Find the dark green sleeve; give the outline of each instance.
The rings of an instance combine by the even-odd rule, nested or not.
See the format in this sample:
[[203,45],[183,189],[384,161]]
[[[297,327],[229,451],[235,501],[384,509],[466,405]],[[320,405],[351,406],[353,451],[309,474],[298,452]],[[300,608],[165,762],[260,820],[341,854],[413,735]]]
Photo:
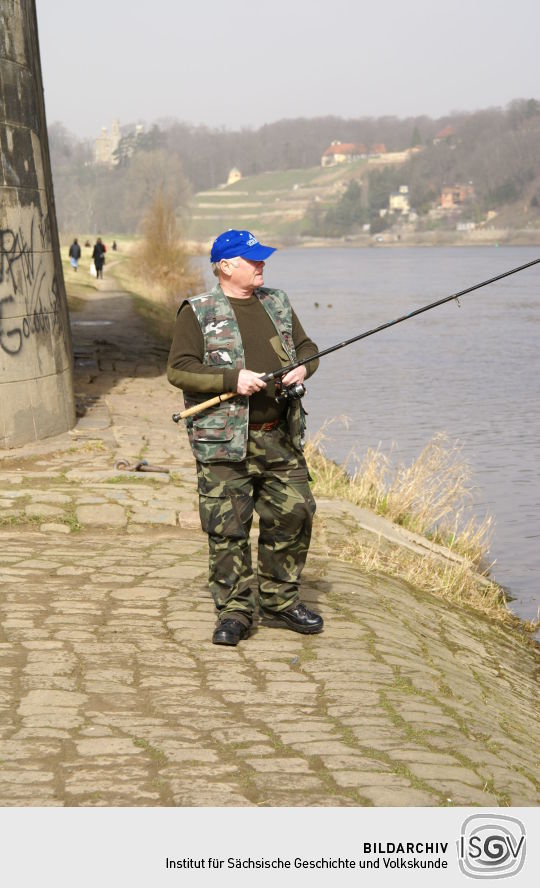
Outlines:
[[168,362],[167,376],[170,383],[183,390],[202,393],[211,392],[219,393],[237,390],[238,369],[222,368],[204,364],[204,338],[198,322],[190,305],[186,302],[177,315]]
[[[306,334],[294,310],[292,310],[292,327],[293,339],[297,360],[301,362],[312,355],[318,353],[318,347]],[[319,364],[318,360],[306,364],[306,379],[310,377],[316,370]]]

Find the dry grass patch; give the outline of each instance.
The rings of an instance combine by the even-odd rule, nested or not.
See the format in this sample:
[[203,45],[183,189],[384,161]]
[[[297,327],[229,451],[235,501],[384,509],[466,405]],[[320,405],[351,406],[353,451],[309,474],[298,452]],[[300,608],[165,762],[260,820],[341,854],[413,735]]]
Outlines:
[[411,464],[391,467],[390,459],[378,449],[369,449],[353,473],[327,458],[324,452],[325,442],[328,438],[328,425],[306,445],[306,456],[314,484],[314,495],[343,499],[381,515],[396,523],[441,545],[460,557],[448,560],[434,553],[419,554],[403,547],[366,544],[361,540],[348,540],[337,555],[363,568],[366,572],[381,573],[405,580],[417,588],[462,605],[467,605],[506,624],[531,632],[538,628],[538,622],[523,622],[509,611],[504,590],[488,578],[489,541],[492,524],[490,515],[480,522],[468,514],[472,499],[471,474],[459,444],[450,442],[444,434],[436,435]]
[[179,296],[189,296],[201,291],[202,283],[200,273],[192,268],[191,258],[181,236],[174,207],[167,196],[159,189],[143,220],[141,226],[142,238],[132,252],[132,266],[134,271],[151,289],[151,295],[172,308],[178,306]]
[[421,555],[399,546],[383,548],[379,543],[372,545],[365,544],[360,541],[349,541],[338,553],[339,557],[360,567],[368,573],[376,573],[402,579],[421,591],[428,592],[460,606],[467,606],[506,625],[532,633],[539,627],[537,623],[523,621],[509,611],[504,590],[477,570],[473,563],[465,559],[457,562],[449,561],[429,552]]
[[202,291],[205,285],[199,272],[192,267],[192,258],[182,239],[174,208],[166,195],[159,190],[141,225],[142,238],[131,245],[130,249],[124,251],[122,258],[126,260],[115,265],[113,272],[121,287],[133,296],[136,309],[149,324],[154,334],[165,341],[171,341],[176,312],[183,299]]
[[489,540],[493,519],[488,515],[481,523],[466,514],[472,502],[471,469],[463,458],[461,445],[450,442],[444,434],[436,435],[409,466],[399,464],[392,469],[389,457],[381,452],[380,448],[368,450],[352,475],[347,472],[347,465],[341,466],[327,458],[324,451],[331,422],[327,424],[306,446],[306,456],[314,482],[314,493],[322,496],[339,497],[371,510],[408,529],[463,555],[478,565],[486,566],[489,552]]

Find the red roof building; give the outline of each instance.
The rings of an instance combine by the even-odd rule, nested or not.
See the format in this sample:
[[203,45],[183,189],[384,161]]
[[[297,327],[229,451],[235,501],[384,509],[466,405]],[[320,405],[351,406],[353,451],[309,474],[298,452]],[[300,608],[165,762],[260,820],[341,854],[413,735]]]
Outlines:
[[453,128],[448,125],[436,134],[433,140],[433,144],[436,144],[440,142],[446,140],[450,140],[454,136],[455,132]]
[[352,143],[342,143],[338,141],[333,141],[330,146],[325,149],[321,158],[321,165],[326,166],[335,165],[339,163],[349,163],[359,159],[367,154],[366,146],[362,144]]
[[474,198],[475,193],[474,188],[471,184],[463,185],[457,184],[450,186],[443,186],[441,193],[440,206],[444,209],[452,209],[461,206],[466,200]]

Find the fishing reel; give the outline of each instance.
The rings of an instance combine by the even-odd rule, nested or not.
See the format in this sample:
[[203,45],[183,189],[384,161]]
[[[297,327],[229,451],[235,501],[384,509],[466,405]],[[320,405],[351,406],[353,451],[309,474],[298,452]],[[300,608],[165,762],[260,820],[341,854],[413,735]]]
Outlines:
[[281,404],[291,402],[295,400],[299,400],[306,394],[306,387],[301,383],[295,383],[289,386],[284,386],[279,379],[276,383],[276,392],[275,399],[278,404]]

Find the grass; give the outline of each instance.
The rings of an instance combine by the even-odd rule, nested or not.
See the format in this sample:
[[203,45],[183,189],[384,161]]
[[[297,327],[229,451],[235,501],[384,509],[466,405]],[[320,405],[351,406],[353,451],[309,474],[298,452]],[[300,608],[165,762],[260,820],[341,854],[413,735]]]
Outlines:
[[339,497],[366,508],[469,559],[478,566],[486,566],[493,518],[488,515],[481,523],[467,516],[467,509],[472,501],[471,477],[469,466],[463,458],[460,444],[450,442],[443,434],[436,435],[409,466],[399,464],[392,470],[389,458],[378,449],[369,449],[353,474],[349,475],[347,468],[329,460],[324,453],[329,422],[318,435],[306,445],[306,455],[315,484],[313,493],[325,496]]
[[166,766],[168,762],[167,756],[163,751],[156,747],[146,740],[142,738],[132,738],[134,746],[143,750],[153,759],[159,769],[160,768]]
[[332,167],[316,166],[308,169],[267,172],[245,177],[233,185],[212,189],[195,195],[192,203],[189,233],[192,238],[202,240],[212,240],[219,231],[232,227],[241,228],[247,226],[256,230],[261,238],[279,238],[281,242],[294,242],[302,235],[305,214],[311,201],[316,197],[324,207],[333,204],[350,179],[361,177],[366,169],[366,161],[358,161],[352,164],[342,164]]
[[78,520],[74,509],[72,509],[59,519],[60,523],[62,523],[69,527],[69,528],[72,533],[79,533],[82,529],[81,525]]
[[43,517],[39,516],[18,513],[10,515],[0,515],[0,528],[8,528],[35,526],[36,527],[43,523],[45,519]]
[[79,532],[81,527],[76,516],[75,512],[72,510],[60,515],[53,517],[30,515],[18,513],[10,515],[0,515],[0,529],[9,529],[18,527],[25,528],[39,528],[42,524],[51,522],[68,526],[71,532]]
[[103,483],[112,485],[117,484],[131,484],[143,482],[147,484],[150,483],[157,487],[155,488],[161,487],[161,482],[156,481],[155,479],[151,477],[151,473],[139,472],[133,472],[128,474],[115,476],[104,480]]
[[97,291],[97,288],[90,274],[90,260],[87,258],[79,264],[79,269],[75,272],[69,263],[64,260],[62,261],[68,308],[70,312],[79,312],[84,309],[88,295]]
[[259,194],[267,191],[272,192],[292,190],[296,184],[300,187],[315,185],[323,185],[337,181],[346,180],[363,172],[366,167],[366,161],[360,160],[352,164],[330,167],[317,166],[309,168],[269,171],[246,177],[231,185],[219,190],[221,194],[234,195],[239,192],[241,194]]
[[[64,233],[61,237],[60,252],[69,310],[73,312],[81,311],[84,307],[86,299],[89,295],[99,293],[99,288],[94,277],[90,274],[91,258],[94,244],[96,239],[95,235],[83,235],[78,238],[82,251],[77,272],[72,267],[67,254],[73,238]],[[105,270],[106,275],[110,263],[125,256],[130,250],[133,238],[111,234],[102,237],[107,247]],[[119,252],[113,252],[111,247],[113,240],[117,241]],[[87,241],[92,245],[89,247],[84,246]]]
[[[73,269],[68,258],[68,251],[72,240],[68,241],[64,235],[61,241],[61,257],[69,312],[78,312],[83,310],[88,297],[96,294],[100,291],[95,279],[90,272],[90,268],[92,261],[91,255],[95,241],[95,236],[88,237],[84,236],[79,238],[82,251],[77,272]],[[108,263],[116,260],[119,254],[112,251],[111,246],[113,239],[120,240],[117,236],[112,236],[103,239],[107,247],[105,270],[106,274],[108,269]],[[122,246],[123,251],[122,256],[129,250],[129,242],[125,241]],[[90,247],[83,246],[88,239],[91,243]]]
[[416,553],[405,547],[382,545],[380,540],[372,544],[359,538],[349,537],[338,553],[341,558],[363,568],[366,572],[384,574],[402,579],[419,589],[461,605],[466,605],[505,624],[529,633],[536,631],[540,621],[523,622],[509,611],[504,590],[487,578],[490,534],[492,527],[492,517],[488,516],[482,521],[469,517],[467,510],[472,500],[471,475],[458,444],[450,442],[444,435],[438,435],[428,443],[418,458],[408,466],[400,465],[391,470],[389,458],[378,449],[369,449],[354,474],[348,475],[346,468],[328,459],[324,453],[324,444],[328,427],[306,445],[306,458],[314,481],[313,490],[315,495],[343,499],[370,510],[443,546],[460,558],[448,560],[436,552]]
[[251,194],[255,194],[266,191],[278,191],[291,189],[296,185],[300,186],[305,184],[309,184],[320,176],[322,168],[316,167],[309,169],[296,169],[268,172],[244,178],[224,189],[224,193],[233,195],[237,192]]
[[428,592],[460,606],[466,605],[483,614],[515,628],[520,627],[531,633],[537,628],[536,624],[523,622],[509,611],[504,590],[495,583],[486,579],[485,575],[479,572],[470,561],[451,562],[429,553],[420,555],[402,547],[384,548],[377,544],[371,545],[356,541],[350,541],[338,552],[341,558],[360,567],[369,573],[380,573],[401,579],[409,583],[417,589]]

